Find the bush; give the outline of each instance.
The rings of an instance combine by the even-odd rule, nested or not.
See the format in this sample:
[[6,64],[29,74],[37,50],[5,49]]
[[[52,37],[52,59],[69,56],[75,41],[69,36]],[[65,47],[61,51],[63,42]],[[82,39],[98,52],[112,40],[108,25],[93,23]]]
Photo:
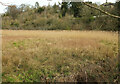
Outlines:
[[61,19],[53,17],[53,18],[48,19],[47,25],[48,24],[49,25],[49,29],[52,30],[70,30],[71,28],[72,23],[71,23],[70,19],[66,18],[61,18]]
[[10,26],[15,27],[17,27],[18,29],[19,25],[19,22],[17,20],[13,20],[10,24]]
[[40,7],[36,9],[36,13],[40,13],[41,14],[45,9],[42,7]]
[[[62,17],[62,13],[60,11],[61,8],[57,5],[52,6],[48,5],[47,7],[43,6],[44,7],[40,7],[38,6],[37,8],[33,7],[26,6],[24,10],[24,11],[19,13],[19,8],[13,7],[14,8],[9,8],[11,15],[7,12],[5,12],[7,13],[2,15],[2,24],[4,29],[29,29],[49,30],[103,30],[110,31],[108,30],[117,31],[118,29],[118,20],[114,18],[112,18],[106,15],[106,16],[99,12],[93,9],[86,6],[83,6],[81,11],[80,12],[81,17],[74,17],[74,15],[70,10],[69,6],[67,12],[66,12],[64,17]],[[111,11],[108,11],[113,14],[117,14],[117,12],[113,10],[116,8],[106,8]],[[102,7],[95,4],[89,3],[97,7]],[[104,7],[103,5],[102,9],[106,9],[105,5]],[[14,14],[15,13],[16,16],[14,16]],[[12,18],[12,16],[14,17],[16,18]],[[14,13],[13,12],[11,11],[14,11]]]

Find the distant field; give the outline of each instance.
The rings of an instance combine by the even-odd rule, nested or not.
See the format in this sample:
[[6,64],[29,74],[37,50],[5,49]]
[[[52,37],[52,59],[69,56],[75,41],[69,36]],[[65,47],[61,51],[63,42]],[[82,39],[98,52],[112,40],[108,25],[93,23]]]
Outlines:
[[30,31],[24,30],[3,30],[2,33],[3,37],[2,38],[2,43],[3,41],[2,47],[3,51],[2,56],[3,74],[3,82],[31,82],[35,81],[40,82],[44,81],[47,82],[56,82],[54,81],[61,82],[65,81],[68,82],[75,82],[79,81],[90,82],[94,81],[101,82],[99,81],[106,82],[116,82],[118,79],[117,66],[118,66],[117,62],[118,48],[118,34],[117,32],[113,32],[91,31],[38,31],[28,30]]

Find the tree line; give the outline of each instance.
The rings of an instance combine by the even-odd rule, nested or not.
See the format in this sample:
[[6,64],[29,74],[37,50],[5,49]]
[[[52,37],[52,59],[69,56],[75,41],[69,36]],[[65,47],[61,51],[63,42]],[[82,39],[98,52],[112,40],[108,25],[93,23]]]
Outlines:
[[94,7],[102,9],[100,10],[108,11],[106,12],[114,15],[119,16],[120,16],[120,12],[119,11],[120,7],[120,3],[119,1],[115,3],[106,3],[99,5],[95,3],[89,2],[83,2],[85,3],[79,2],[65,2],[59,3],[57,6],[56,2],[52,7],[51,5],[45,6],[40,6],[38,2],[36,2],[34,6],[26,5],[27,4],[22,4],[19,6],[8,6],[6,9],[8,10],[2,15],[3,23],[2,21],[3,29],[15,29],[20,30],[18,29],[29,30],[98,30],[117,31],[119,27],[118,25],[119,23],[119,19],[117,18],[112,17],[100,11],[90,7],[85,4],[88,4]]

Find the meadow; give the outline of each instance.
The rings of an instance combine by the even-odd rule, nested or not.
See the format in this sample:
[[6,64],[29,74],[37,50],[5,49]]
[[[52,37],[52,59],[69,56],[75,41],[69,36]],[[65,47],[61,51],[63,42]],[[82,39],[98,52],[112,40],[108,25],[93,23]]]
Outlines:
[[2,81],[5,82],[58,82],[79,82],[77,81],[84,82],[117,82],[118,78],[118,73],[117,69],[118,65],[118,32],[96,31],[52,31],[30,30],[2,30]]

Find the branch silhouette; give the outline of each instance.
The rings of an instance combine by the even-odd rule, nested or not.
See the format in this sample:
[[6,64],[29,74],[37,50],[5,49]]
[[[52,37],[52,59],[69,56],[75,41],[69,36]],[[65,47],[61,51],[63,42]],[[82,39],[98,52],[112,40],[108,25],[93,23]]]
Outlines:
[[82,2],[87,6],[93,8],[109,16],[120,19],[120,16],[114,15],[103,10],[99,8],[93,6],[85,2]]
[[16,6],[14,5],[8,5],[4,3],[0,2],[1,5],[11,7]]
[[[93,6],[85,2],[82,2],[87,6],[93,8],[96,10],[97,10],[109,16],[120,19],[120,16],[114,15],[103,10],[99,8]],[[16,5],[8,5],[1,2],[0,3],[1,4],[4,6],[7,6],[12,7]]]

